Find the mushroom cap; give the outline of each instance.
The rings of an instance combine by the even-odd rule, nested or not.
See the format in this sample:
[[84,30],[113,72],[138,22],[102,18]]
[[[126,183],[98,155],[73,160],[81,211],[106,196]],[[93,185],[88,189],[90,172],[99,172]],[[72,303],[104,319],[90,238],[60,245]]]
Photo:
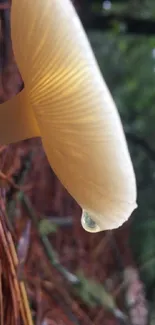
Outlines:
[[[13,0],[11,14],[11,30],[14,54],[25,84],[25,95],[28,99],[27,103],[32,109],[41,135],[44,148],[51,166],[62,183],[83,209],[82,224],[86,230],[94,232],[118,227],[124,223],[136,207],[136,180],[120,118],[111,95],[101,74],[89,42],[74,8],[69,0],[35,0],[32,5],[31,0]],[[95,228],[88,227],[86,215],[95,222]]]

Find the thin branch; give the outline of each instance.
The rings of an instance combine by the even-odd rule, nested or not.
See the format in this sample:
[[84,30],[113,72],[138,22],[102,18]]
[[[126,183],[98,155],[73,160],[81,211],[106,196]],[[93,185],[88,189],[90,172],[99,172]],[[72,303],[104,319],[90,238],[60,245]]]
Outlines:
[[112,29],[114,25],[118,23],[120,26],[120,32],[123,32],[129,34],[146,35],[154,35],[155,33],[155,20],[148,19],[134,18],[128,15],[123,14],[117,14],[115,13],[103,15],[103,14],[92,13],[89,20],[85,20],[85,18],[81,17],[82,22],[86,30],[93,30],[106,31]]
[[[41,242],[45,252],[52,266],[56,268],[58,272],[62,274],[63,276],[67,281],[69,283],[74,287],[78,288],[77,287],[82,285],[81,279],[80,278],[69,271],[59,262],[59,259],[48,238],[47,235],[45,235],[40,232],[38,220],[36,213],[28,197],[24,195],[24,193],[23,192],[19,192],[18,199],[22,201],[23,205],[34,225],[37,231],[40,242]],[[120,309],[114,307],[112,311],[116,318],[121,321],[125,324],[127,324],[127,320],[126,317],[123,312],[122,313]],[[99,304],[102,305],[102,301],[101,297],[98,297],[94,296],[94,300]]]

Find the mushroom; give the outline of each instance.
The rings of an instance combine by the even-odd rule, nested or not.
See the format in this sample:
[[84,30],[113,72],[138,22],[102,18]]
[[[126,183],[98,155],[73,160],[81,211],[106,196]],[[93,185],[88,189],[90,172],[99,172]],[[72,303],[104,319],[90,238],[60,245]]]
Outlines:
[[114,102],[100,71],[90,45],[79,18],[70,0],[35,0],[32,5],[32,0],[13,0],[11,11],[11,33],[14,55],[25,85],[24,89],[15,97],[1,105],[1,120],[0,143],[6,144],[36,136],[40,136],[50,164],[58,177],[67,190],[83,209],[81,221],[84,229],[90,232],[96,232],[119,227],[126,221],[137,206],[136,201],[136,180],[121,121]]

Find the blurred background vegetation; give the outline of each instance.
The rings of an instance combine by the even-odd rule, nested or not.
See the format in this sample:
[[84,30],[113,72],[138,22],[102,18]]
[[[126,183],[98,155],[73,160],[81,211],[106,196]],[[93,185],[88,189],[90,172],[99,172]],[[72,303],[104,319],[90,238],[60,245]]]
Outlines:
[[[40,140],[34,139],[1,148],[0,155],[1,177],[1,213],[8,221],[7,226],[14,240],[17,250],[20,267],[18,271],[24,279],[35,325],[66,324],[92,324],[115,325],[119,324],[136,325],[155,325],[155,319],[155,89],[155,0],[73,0],[74,3],[88,36],[103,75],[116,103],[121,116],[137,178],[138,190],[138,208],[127,223],[122,227],[112,232],[106,232],[98,234],[88,234],[81,229],[80,220],[81,210],[65,190],[52,171],[46,159]],[[22,84],[12,53],[9,37],[9,8],[4,8],[4,1],[0,1],[0,17],[1,21],[0,36],[0,77],[0,98],[1,102],[18,92]],[[3,286],[0,290],[2,296],[7,295]],[[4,322],[8,325],[16,323]]]

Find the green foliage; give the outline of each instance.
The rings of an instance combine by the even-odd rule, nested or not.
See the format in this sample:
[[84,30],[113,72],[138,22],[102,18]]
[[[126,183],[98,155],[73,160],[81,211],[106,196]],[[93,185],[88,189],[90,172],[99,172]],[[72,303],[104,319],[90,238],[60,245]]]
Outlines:
[[[99,31],[101,32],[91,31],[88,35],[105,80],[108,85],[116,103],[122,119],[125,131],[127,132],[127,141],[129,133],[144,140],[144,146],[139,144],[133,140],[128,142],[130,151],[136,174],[138,189],[138,209],[134,212],[133,217],[131,237],[131,247],[136,260],[141,270],[141,275],[147,289],[155,285],[155,159],[150,155],[146,149],[148,145],[155,154],[155,37],[130,35],[126,31],[121,35],[117,22],[109,32]],[[151,19],[155,18],[155,1],[151,0],[145,0],[112,1],[110,10],[102,9],[101,1],[97,0],[93,2],[94,11],[121,14],[128,14],[132,17],[150,18]]]

